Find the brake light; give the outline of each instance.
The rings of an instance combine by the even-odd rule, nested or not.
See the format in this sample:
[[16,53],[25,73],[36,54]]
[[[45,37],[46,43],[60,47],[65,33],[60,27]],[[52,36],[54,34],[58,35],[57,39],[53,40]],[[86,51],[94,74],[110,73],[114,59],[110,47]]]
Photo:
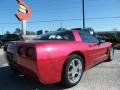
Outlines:
[[30,47],[27,49],[27,53],[26,53],[28,57],[29,57],[34,60],[36,57],[36,52],[34,48]]
[[34,48],[33,47],[23,46],[21,47],[20,47],[18,52],[20,56],[31,58],[33,60],[35,60],[36,56],[36,52]]
[[27,46],[24,46],[20,47],[18,51],[19,55],[24,56],[25,58],[27,51]]

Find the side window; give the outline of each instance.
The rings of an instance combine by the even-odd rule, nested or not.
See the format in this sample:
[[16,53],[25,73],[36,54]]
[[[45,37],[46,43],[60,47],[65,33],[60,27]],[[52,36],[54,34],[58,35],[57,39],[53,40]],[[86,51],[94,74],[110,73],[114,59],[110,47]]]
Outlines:
[[99,43],[99,40],[94,36],[84,32],[79,32],[80,36],[84,42],[91,43]]

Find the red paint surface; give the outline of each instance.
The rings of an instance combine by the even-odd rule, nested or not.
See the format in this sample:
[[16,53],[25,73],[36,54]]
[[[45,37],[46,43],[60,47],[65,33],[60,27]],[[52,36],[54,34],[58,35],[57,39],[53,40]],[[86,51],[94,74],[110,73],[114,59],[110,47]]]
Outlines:
[[[22,42],[17,42],[16,46],[20,47],[18,46],[24,45],[28,47],[31,47],[35,49],[35,53],[36,57],[34,60],[29,57],[24,57],[20,55],[17,52],[17,62],[16,66],[19,67],[18,69],[19,71],[21,66],[22,67],[26,70],[24,72],[23,68],[21,71],[25,74],[31,71],[31,75],[28,74],[30,77],[32,74],[34,78],[34,75],[37,76],[37,77],[42,83],[47,84],[59,82],[61,81],[63,66],[67,58],[71,53],[78,52],[78,53],[83,55],[84,57],[85,66],[85,70],[89,69],[91,67],[96,64],[105,60],[108,58],[108,50],[111,46],[111,43],[108,42],[100,44],[100,45],[93,43],[87,43],[83,42],[79,35],[76,31],[72,31],[75,38],[75,41],[34,41],[28,42],[26,41]],[[12,49],[12,45],[8,45],[8,47],[7,51],[10,52],[15,53],[14,46]]]

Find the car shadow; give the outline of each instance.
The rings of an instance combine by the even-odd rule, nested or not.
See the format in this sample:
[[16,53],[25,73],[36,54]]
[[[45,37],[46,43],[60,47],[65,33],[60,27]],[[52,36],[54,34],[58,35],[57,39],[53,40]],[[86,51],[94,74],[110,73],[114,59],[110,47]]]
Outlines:
[[0,90],[61,90],[65,89],[62,85],[58,84],[44,85],[39,82],[36,81],[29,78],[24,77],[26,76],[20,76],[22,77],[14,75],[12,71],[10,70],[9,66],[6,67],[4,67],[0,68]]

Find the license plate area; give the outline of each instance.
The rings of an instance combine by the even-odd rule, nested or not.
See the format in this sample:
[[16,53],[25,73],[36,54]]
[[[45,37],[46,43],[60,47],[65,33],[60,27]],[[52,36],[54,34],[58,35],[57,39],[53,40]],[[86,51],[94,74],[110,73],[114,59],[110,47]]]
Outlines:
[[7,59],[8,57],[8,61],[13,63],[17,63],[17,59],[16,54],[13,54],[9,53]]

